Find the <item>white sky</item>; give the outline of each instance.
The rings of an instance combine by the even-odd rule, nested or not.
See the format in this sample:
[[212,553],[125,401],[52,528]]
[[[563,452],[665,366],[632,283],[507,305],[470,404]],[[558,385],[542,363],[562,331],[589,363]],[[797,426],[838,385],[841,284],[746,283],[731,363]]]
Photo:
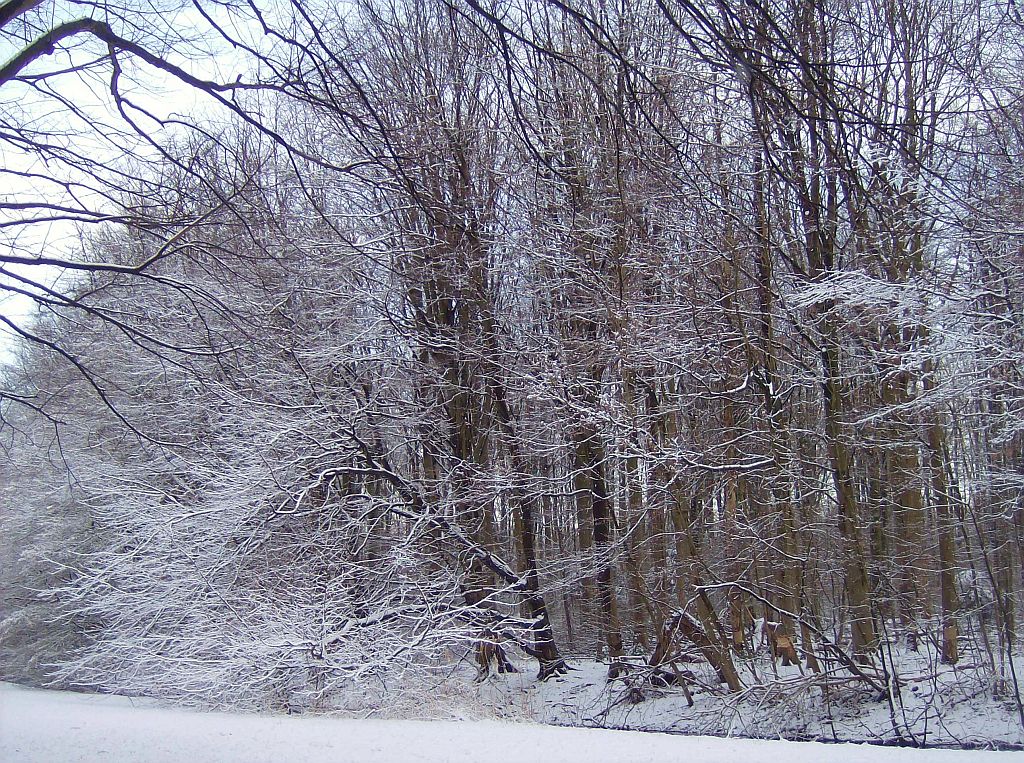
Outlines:
[[[0,88],[0,122],[42,130],[50,138],[92,158],[112,164],[125,149],[154,155],[117,115],[109,92],[111,67],[104,65],[90,71],[69,73],[47,80],[46,86],[83,112],[76,116],[50,94],[14,81]],[[199,78],[232,80],[250,67],[243,54],[234,51],[210,33],[199,34],[208,25],[186,0],[135,0],[128,5],[139,27],[148,29],[147,49],[163,54],[162,46],[173,42],[181,52],[170,51],[166,58]],[[217,108],[210,98],[156,69],[136,66],[126,57],[122,93],[160,118],[205,113],[215,117]],[[12,202],[74,203],[59,186],[11,174],[32,172],[68,181],[79,179],[58,162],[46,162],[0,138],[0,200]],[[68,221],[39,221],[0,230],[0,252],[22,256],[73,256],[80,247],[80,226]],[[13,21],[0,36],[0,61],[8,61],[25,41],[38,35],[39,29],[98,12],[88,3],[47,0],[31,16]],[[106,51],[104,46],[86,35],[81,40],[37,61],[27,72],[55,71],[83,64]],[[35,306],[29,297],[0,292],[0,314],[24,326]],[[61,274],[56,269],[33,266],[16,270],[48,286],[60,285]],[[141,114],[131,115],[160,142],[172,138],[181,128],[162,129]],[[0,362],[9,361],[10,331],[0,324]],[[104,201],[87,190],[79,193],[78,204],[103,209]],[[222,17],[221,21],[240,34],[258,39],[258,31]],[[0,221],[10,222],[15,214],[0,212]],[[41,216],[37,209],[23,214],[28,218]]]

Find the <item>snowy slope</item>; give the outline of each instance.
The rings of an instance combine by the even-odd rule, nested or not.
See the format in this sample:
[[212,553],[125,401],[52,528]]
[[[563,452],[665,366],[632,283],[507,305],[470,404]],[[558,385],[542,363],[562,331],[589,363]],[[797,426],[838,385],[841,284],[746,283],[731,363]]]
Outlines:
[[[955,667],[915,663],[913,655],[905,655],[899,666],[903,689],[892,707],[875,693],[862,691],[848,677],[837,673],[832,698],[824,697],[815,676],[802,676],[796,668],[779,668],[779,679],[760,684],[745,674],[749,687],[737,695],[706,690],[716,681],[709,666],[688,666],[699,672],[705,686],[693,686],[694,706],[689,708],[683,694],[675,689],[660,690],[645,686],[645,701],[636,704],[626,701],[626,685],[621,681],[607,682],[607,664],[577,659],[570,675],[538,684],[528,671],[495,679],[481,687],[493,704],[521,705],[524,692],[530,699],[528,714],[531,719],[552,724],[742,737],[891,742],[899,736],[926,746],[972,747],[1024,745],[1024,733],[1013,700],[1007,695],[994,700],[985,672],[965,665]],[[1019,659],[1018,673],[1024,674],[1024,659]]]
[[200,713],[138,704],[127,698],[29,690],[0,683],[0,760],[4,763],[98,761],[105,763],[231,763],[283,763],[392,763],[404,761],[515,763],[602,763],[693,761],[704,763],[827,763],[834,761],[852,763],[1017,763],[1020,753],[976,752],[907,749],[676,736],[492,722],[416,722]]

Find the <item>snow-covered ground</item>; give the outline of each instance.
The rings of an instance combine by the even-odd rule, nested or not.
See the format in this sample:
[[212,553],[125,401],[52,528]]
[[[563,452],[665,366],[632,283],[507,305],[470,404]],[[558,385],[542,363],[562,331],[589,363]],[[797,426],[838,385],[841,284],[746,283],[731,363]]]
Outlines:
[[[1013,695],[1013,685],[1007,682],[997,691],[984,667],[968,661],[956,666],[939,665],[936,657],[924,649],[919,653],[896,653],[900,689],[893,688],[889,696],[870,689],[840,669],[826,677],[779,666],[777,676],[762,662],[738,660],[737,665],[748,688],[737,695],[722,690],[708,664],[690,664],[697,678],[691,690],[694,701],[692,708],[679,688],[659,688],[626,679],[607,682],[608,665],[590,660],[575,660],[570,674],[541,683],[534,680],[535,671],[525,667],[522,673],[491,678],[480,688],[481,700],[495,707],[526,707],[517,714],[551,724],[725,736],[840,741],[865,741],[951,747],[1022,747],[1024,734]],[[1024,658],[1016,658],[1018,675],[1024,675]],[[630,693],[630,686],[639,688],[642,701]]]
[[904,749],[867,746],[695,737],[485,721],[459,722],[426,722],[202,713],[166,708],[118,697],[31,690],[0,683],[0,760],[4,763],[36,762],[171,763],[289,762],[302,763],[400,763],[404,761],[569,763],[696,761],[703,763],[831,763],[1012,763],[1020,759],[1020,753]]

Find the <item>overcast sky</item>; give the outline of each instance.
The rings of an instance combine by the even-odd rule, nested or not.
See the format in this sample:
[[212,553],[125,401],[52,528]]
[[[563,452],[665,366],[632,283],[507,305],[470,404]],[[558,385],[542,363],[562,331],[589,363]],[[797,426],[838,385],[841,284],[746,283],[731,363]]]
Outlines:
[[[106,47],[94,38],[80,37],[35,62],[24,74],[63,72],[32,85],[16,80],[0,86],[0,202],[77,205],[102,210],[110,205],[89,190],[90,180],[58,161],[44,161],[38,153],[24,150],[11,135],[17,130],[30,128],[59,146],[112,167],[130,153],[153,156],[156,152],[144,143],[117,112],[110,94],[111,68],[102,58]],[[123,23],[100,14],[92,3],[45,1],[29,14],[9,23],[0,36],[0,61],[7,62],[30,40],[65,21],[89,15],[110,20],[115,30],[144,44],[195,76],[230,81],[251,68],[241,52],[234,51],[210,32],[208,25],[187,0],[133,2],[128,5],[131,18]],[[128,114],[156,142],[167,142],[182,128],[162,128],[142,112],[147,111],[159,118],[173,117],[203,118],[216,117],[216,108],[210,98],[160,71],[125,58],[120,91],[139,109]],[[25,257],[51,256],[76,257],[81,252],[83,235],[91,228],[66,220],[46,220],[52,215],[38,208],[26,211],[0,210],[0,253]],[[6,291],[0,294],[0,315],[23,325],[33,311],[33,301],[27,297]],[[68,276],[53,268],[7,266],[49,287],[67,285]],[[221,18],[225,26],[253,41],[262,34],[252,26]],[[0,324],[0,359],[9,359],[10,330]],[[74,197],[47,177],[59,182],[83,183],[75,187]]]

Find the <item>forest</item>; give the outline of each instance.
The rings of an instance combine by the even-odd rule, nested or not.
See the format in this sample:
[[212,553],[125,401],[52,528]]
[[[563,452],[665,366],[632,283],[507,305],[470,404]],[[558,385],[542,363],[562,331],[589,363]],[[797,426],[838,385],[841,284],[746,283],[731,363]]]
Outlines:
[[904,703],[913,680],[931,686],[933,706],[949,687],[1005,711],[1024,744],[1024,593],[1024,16],[1010,0],[9,0],[0,6],[0,270],[0,679],[220,708],[375,713],[428,699],[456,673],[469,692],[500,689],[511,675],[547,687],[595,664],[609,707],[682,696],[687,708],[829,706],[838,717],[859,701],[880,705],[895,741],[922,741]]

